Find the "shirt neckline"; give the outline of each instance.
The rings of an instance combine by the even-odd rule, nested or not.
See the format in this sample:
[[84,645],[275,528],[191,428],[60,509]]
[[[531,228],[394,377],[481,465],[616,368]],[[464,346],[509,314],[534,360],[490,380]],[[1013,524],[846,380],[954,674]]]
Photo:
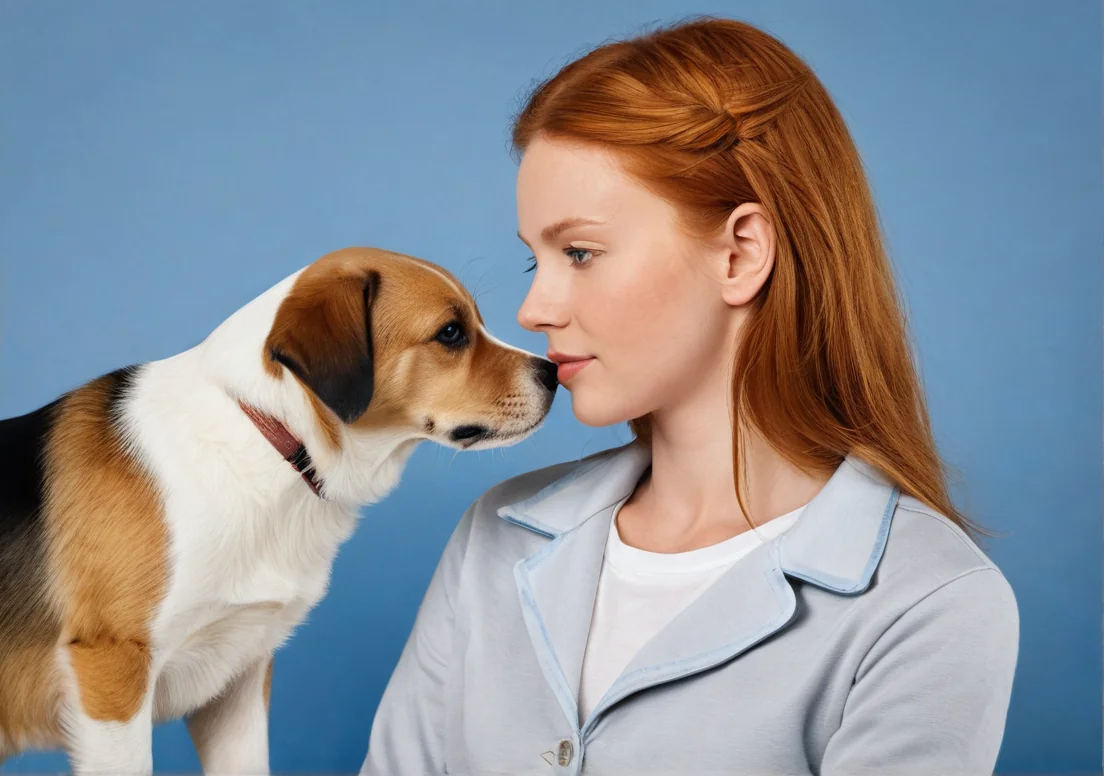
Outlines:
[[617,518],[621,508],[627,501],[627,496],[616,505],[610,527],[605,554],[605,562],[622,574],[637,575],[680,575],[700,573],[729,565],[761,545],[781,535],[795,523],[805,509],[805,505],[740,534],[709,546],[678,553],[659,553],[644,550],[625,544],[621,538],[617,526]]

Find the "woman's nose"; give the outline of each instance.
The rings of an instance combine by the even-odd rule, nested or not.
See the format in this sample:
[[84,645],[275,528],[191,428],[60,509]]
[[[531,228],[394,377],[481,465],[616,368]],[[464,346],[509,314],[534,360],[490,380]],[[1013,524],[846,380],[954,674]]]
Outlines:
[[523,328],[536,332],[550,327],[557,328],[566,325],[568,318],[566,300],[563,293],[554,288],[555,284],[541,275],[539,268],[528,293],[517,313],[517,320]]

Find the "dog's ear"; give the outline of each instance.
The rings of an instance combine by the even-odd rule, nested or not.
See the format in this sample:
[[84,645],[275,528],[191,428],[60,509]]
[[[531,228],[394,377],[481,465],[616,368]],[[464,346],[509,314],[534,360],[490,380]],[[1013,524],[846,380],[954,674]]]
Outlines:
[[366,411],[372,399],[374,388],[374,353],[371,321],[373,304],[379,292],[380,276],[376,270],[358,273],[343,272],[302,278],[281,304],[265,344],[265,356],[275,364],[281,364],[291,372],[345,423],[352,423]]

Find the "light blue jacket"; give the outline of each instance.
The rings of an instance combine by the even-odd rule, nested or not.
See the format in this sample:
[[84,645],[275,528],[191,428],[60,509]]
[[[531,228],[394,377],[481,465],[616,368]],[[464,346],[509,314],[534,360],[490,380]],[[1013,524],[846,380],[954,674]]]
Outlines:
[[951,522],[899,491],[864,461],[849,456],[791,529],[743,558],[644,647],[584,721],[578,720],[577,693],[602,556],[615,505],[630,493],[650,462],[647,449],[631,445],[521,475],[491,488],[466,511],[444,552],[375,717],[362,773],[377,776],[428,774],[678,774],[777,774],[949,776],[992,773],[1002,738],[1018,652],[1018,610],[1012,590],[995,565]]

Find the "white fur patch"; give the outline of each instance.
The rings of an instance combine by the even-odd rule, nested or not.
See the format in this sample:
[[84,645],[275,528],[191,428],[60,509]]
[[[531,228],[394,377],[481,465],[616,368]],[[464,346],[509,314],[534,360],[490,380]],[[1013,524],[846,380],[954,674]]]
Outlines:
[[513,346],[500,340],[490,333],[485,327],[481,326],[480,329],[482,335],[492,343],[507,350],[513,351],[530,357],[543,358],[543,357],[526,350]]
[[268,718],[264,697],[265,663],[258,663],[249,668],[217,699],[199,713],[188,720],[188,727],[204,771],[213,774],[266,774],[269,769],[268,734]]
[[152,749],[152,734],[153,724],[149,694],[132,719],[125,722],[106,722],[89,718],[81,708],[79,690],[75,675],[69,662],[67,646],[59,645],[56,651],[58,667],[63,678],[63,697],[65,701],[62,722],[67,751],[75,776],[113,776],[117,774],[151,774],[153,770]]
[[447,274],[434,266],[427,264],[417,263],[418,266],[439,277],[447,283],[456,293],[462,297],[467,297],[462,288]]

